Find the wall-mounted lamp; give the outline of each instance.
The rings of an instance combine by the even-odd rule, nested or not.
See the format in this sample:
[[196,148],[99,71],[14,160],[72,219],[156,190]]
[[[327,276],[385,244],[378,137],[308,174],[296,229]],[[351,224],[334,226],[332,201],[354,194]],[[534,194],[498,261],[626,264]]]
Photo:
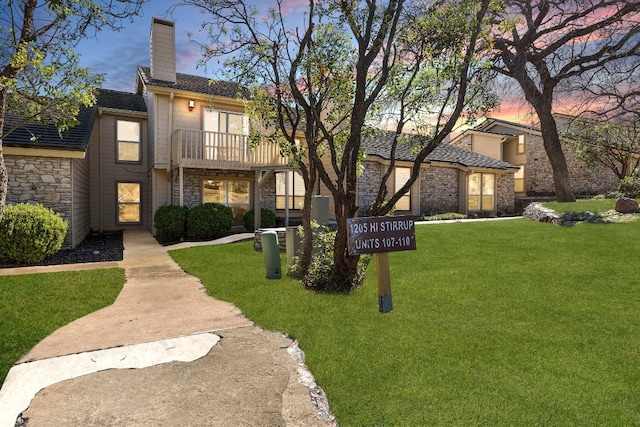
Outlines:
[[192,111],[194,109],[195,105],[195,100],[191,99],[189,99],[188,104],[189,111]]

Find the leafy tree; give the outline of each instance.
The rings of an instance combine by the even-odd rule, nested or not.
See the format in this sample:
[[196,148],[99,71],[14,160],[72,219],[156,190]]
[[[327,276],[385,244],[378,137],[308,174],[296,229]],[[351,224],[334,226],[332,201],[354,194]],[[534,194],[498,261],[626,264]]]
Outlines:
[[625,69],[625,61],[640,52],[640,0],[621,1],[613,0],[505,0],[506,10],[494,20],[494,29],[487,43],[495,49],[496,61],[493,70],[516,81],[538,117],[546,151],[553,169],[556,200],[561,201],[575,201],[575,196],[571,184],[565,155],[562,150],[557,125],[552,114],[556,96],[562,87],[572,87],[578,80],[594,82],[606,75],[607,67],[615,66]]
[[621,179],[638,171],[638,157],[640,153],[640,134],[634,123],[607,121],[582,117],[576,117],[570,121],[562,136],[566,137],[572,147],[577,157],[583,161],[589,166],[594,168],[602,166],[611,170]]
[[[94,90],[101,84],[101,77],[80,66],[78,56],[73,49],[82,38],[94,37],[98,31],[105,29],[118,30],[123,19],[129,19],[139,13],[145,0],[46,0],[15,0],[3,2],[0,12],[0,221],[6,201],[8,175],[2,151],[2,139],[21,126],[36,121],[54,126],[62,133],[77,123],[77,115],[81,106],[89,106],[95,103]],[[12,118],[11,122],[5,120],[9,114]]]
[[480,79],[489,69],[480,62],[477,41],[490,6],[490,1],[447,0],[436,2],[401,0],[376,1],[310,0],[302,26],[288,27],[282,17],[282,1],[278,0],[268,14],[262,15],[245,0],[186,0],[184,4],[194,5],[207,12],[211,20],[203,25],[210,37],[203,61],[226,57],[227,78],[239,81],[253,90],[253,97],[247,106],[252,116],[262,122],[261,134],[280,145],[282,152],[290,155],[303,177],[306,189],[303,213],[304,242],[302,267],[304,276],[311,264],[313,253],[310,214],[311,196],[321,182],[332,194],[338,226],[335,238],[332,267],[325,286],[314,285],[309,287],[342,291],[358,285],[361,278],[358,274],[359,256],[349,256],[347,241],[347,219],[357,214],[356,191],[361,161],[365,155],[362,142],[383,119],[395,134],[390,147],[392,155],[397,144],[405,143],[404,128],[411,122],[424,124],[413,128],[420,134],[412,142],[417,155],[410,180],[397,193],[390,195],[386,193],[386,182],[393,169],[393,160],[384,176],[374,208],[374,215],[385,215],[418,177],[420,165],[426,157],[450,132],[467,106],[477,110],[495,104],[495,98],[485,96],[486,102],[474,102],[470,95],[486,93]]

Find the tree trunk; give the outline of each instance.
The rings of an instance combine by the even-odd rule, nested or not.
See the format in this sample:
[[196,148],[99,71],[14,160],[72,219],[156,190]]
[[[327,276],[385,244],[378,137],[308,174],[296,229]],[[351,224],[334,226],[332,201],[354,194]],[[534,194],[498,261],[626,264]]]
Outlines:
[[545,150],[552,167],[554,182],[555,195],[558,202],[575,202],[576,198],[570,183],[570,176],[565,156],[562,147],[556,123],[549,108],[549,110],[542,108],[536,108],[536,110],[540,123]]
[[358,264],[360,256],[349,256],[348,247],[347,219],[355,216],[355,209],[350,208],[350,200],[348,196],[342,194],[335,199],[337,229],[334,248],[334,269],[332,281],[334,282],[336,291],[348,291],[354,289],[360,284],[357,275]]
[[311,266],[314,247],[314,241],[313,230],[311,224],[311,209],[312,197],[316,182],[316,172],[313,162],[310,162],[306,168],[301,168],[306,187],[304,202],[302,213],[303,239],[303,246],[301,256],[301,269],[300,274],[302,278],[307,274]]

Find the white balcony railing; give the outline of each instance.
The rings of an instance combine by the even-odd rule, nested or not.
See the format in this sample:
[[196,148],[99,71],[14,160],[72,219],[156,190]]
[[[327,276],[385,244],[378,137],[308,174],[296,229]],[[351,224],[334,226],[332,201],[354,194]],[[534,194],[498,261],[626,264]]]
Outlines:
[[281,156],[277,144],[261,143],[251,149],[248,143],[248,137],[244,135],[181,129],[174,132],[172,136],[171,158],[173,166],[178,166],[194,168],[200,168],[249,169],[255,166],[279,166],[288,164],[288,159]]

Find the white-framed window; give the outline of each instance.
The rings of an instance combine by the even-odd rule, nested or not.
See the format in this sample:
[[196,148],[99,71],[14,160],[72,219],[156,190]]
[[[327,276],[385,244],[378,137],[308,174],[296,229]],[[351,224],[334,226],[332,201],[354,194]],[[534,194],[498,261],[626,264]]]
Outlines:
[[287,205],[287,195],[288,197],[288,208],[292,210],[302,210],[304,203],[305,187],[302,175],[297,171],[289,171],[285,172],[275,172],[276,184],[276,209],[285,209]]
[[517,148],[516,150],[517,154],[524,154],[526,149],[526,135],[522,134],[518,136]]
[[242,225],[242,217],[250,208],[250,182],[246,180],[223,180],[217,179],[211,179],[203,180],[202,185],[202,203],[219,203],[230,207],[234,213],[234,225]]
[[521,193],[525,192],[525,167],[523,164],[518,171],[514,173],[514,191],[517,193]]
[[[411,175],[411,168],[405,167],[395,167],[394,172],[394,188],[396,193],[402,186],[404,186],[409,179]],[[411,211],[411,190],[410,190],[398,200],[395,205],[396,210],[401,211]]]
[[121,120],[117,120],[116,126],[117,152],[117,160],[120,162],[140,162],[141,156],[141,150],[140,143],[141,139],[140,124],[139,122]]
[[244,161],[248,160],[248,150],[247,137],[249,134],[249,123],[248,116],[240,113],[216,110],[207,108],[203,110],[203,123],[205,158],[211,160],[223,160]]
[[468,182],[468,211],[494,211],[495,193],[495,175],[487,173],[473,173],[469,175]]
[[117,224],[132,224],[141,223],[141,184],[133,182],[117,182]]

